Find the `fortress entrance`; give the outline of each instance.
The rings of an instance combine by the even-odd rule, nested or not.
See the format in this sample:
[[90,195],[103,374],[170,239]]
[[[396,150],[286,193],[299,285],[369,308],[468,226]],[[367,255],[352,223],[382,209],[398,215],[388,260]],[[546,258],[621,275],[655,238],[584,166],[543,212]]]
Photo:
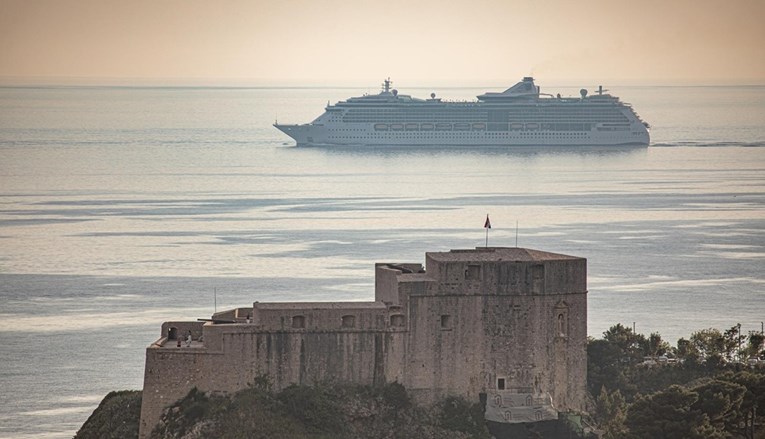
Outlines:
[[170,327],[168,331],[168,340],[176,340],[177,338],[177,328],[175,327]]

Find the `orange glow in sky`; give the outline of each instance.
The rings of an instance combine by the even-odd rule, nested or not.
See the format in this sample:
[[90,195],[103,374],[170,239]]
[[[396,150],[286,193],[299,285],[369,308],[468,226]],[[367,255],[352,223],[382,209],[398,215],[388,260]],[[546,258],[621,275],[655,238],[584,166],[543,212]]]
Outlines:
[[409,84],[508,84],[530,74],[550,83],[592,82],[670,84],[765,84],[765,0],[714,1],[710,0],[632,1],[610,0],[407,0],[376,1],[326,0],[237,1],[233,0],[0,0],[0,80],[101,80],[110,78],[123,81],[237,82],[262,85],[342,85],[377,84],[386,75]]

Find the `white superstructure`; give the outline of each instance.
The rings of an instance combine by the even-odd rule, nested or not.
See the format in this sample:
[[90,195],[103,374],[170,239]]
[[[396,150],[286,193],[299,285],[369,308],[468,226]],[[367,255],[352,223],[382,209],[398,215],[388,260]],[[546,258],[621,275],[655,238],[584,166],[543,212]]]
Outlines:
[[507,146],[550,146],[649,145],[648,125],[641,120],[631,106],[604,92],[601,87],[596,94],[589,96],[583,88],[580,97],[571,98],[541,94],[532,77],[526,77],[521,81],[503,92],[490,92],[477,96],[478,100],[471,102],[453,102],[443,101],[432,93],[430,99],[419,99],[391,90],[391,80],[385,80],[380,94],[350,98],[326,107],[326,112],[309,124],[274,124],[275,127],[294,139],[298,145],[448,146],[473,146],[484,145]]

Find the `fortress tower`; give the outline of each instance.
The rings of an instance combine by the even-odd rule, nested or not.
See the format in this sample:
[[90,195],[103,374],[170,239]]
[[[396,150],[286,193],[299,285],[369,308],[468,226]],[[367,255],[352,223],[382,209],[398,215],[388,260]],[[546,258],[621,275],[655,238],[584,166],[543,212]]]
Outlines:
[[[486,403],[486,419],[499,422],[531,422],[556,418],[558,411],[584,411],[586,389],[586,259],[528,249],[491,247],[426,254],[426,264],[376,263],[375,302],[262,303],[218,313],[208,322],[164,322],[160,339],[147,348],[140,432],[141,439],[147,437],[165,408],[181,398],[193,387],[210,392],[236,392],[259,378],[266,375],[277,390],[292,384],[310,384],[329,381],[374,385],[396,381],[404,385],[417,401],[426,405],[451,394]],[[193,340],[189,348],[184,340],[179,348],[177,341],[191,332]]]

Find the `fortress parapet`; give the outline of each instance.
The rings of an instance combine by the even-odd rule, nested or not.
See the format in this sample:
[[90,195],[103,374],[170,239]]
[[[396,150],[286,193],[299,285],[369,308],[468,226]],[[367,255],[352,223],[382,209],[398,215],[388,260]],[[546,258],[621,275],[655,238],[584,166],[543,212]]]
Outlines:
[[[161,338],[147,348],[140,437],[145,439],[158,421],[163,409],[185,395],[193,387],[210,392],[226,393],[241,390],[265,375],[277,390],[292,384],[309,384],[328,381],[375,385],[396,381],[404,385],[420,403],[428,404],[450,395],[487,400],[487,418],[504,422],[525,422],[549,419],[558,411],[584,410],[586,375],[586,259],[529,249],[492,247],[427,253],[425,266],[415,263],[378,263],[375,267],[375,301],[365,302],[254,302],[252,306],[217,313],[205,322],[168,322],[162,325]],[[531,401],[529,408],[508,410],[504,402]],[[184,339],[191,332],[193,342],[187,347]]]

